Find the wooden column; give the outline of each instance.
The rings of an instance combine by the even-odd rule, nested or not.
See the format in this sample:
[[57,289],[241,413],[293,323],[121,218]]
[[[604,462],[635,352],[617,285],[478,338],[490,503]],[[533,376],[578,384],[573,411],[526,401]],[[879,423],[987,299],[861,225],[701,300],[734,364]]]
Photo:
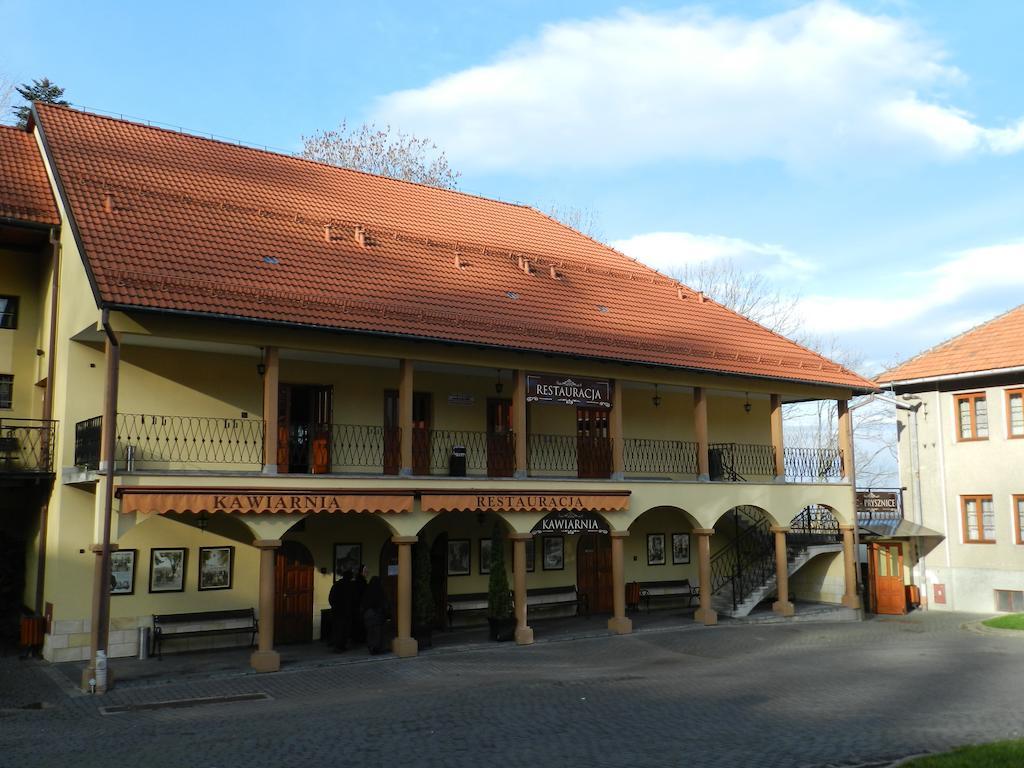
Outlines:
[[705,481],[710,480],[709,463],[708,416],[706,396],[702,387],[694,387],[693,392],[694,414],[694,433],[697,446],[698,480]]
[[623,411],[624,391],[623,382],[619,380],[611,380],[612,407],[609,413],[609,435],[611,442],[612,459],[611,474],[611,480],[622,480],[624,476],[624,450],[623,427]]
[[838,446],[842,453],[841,467],[843,479],[854,484],[854,448],[852,424],[848,401],[844,400],[837,400],[838,422]]
[[412,619],[412,547],[419,539],[415,536],[393,536],[392,541],[398,546],[398,580],[396,618],[397,622],[397,635],[392,643],[392,650],[398,657],[409,657],[416,656],[418,652],[418,643],[411,635]]
[[527,428],[526,373],[522,370],[514,370],[514,379],[512,412],[515,453],[514,478],[523,479],[528,476],[528,439]]
[[275,347],[265,347],[262,362],[265,369],[263,376],[263,409],[264,431],[263,460],[263,473],[268,474],[276,474],[278,470],[278,436],[279,420],[278,413],[279,391],[279,350]]
[[772,444],[774,451],[774,472],[776,481],[783,482],[785,478],[785,455],[782,400],[782,396],[773,394],[770,398],[770,415]]
[[854,534],[854,525],[840,524],[843,537],[844,574],[845,578],[845,593],[843,599],[843,605],[849,608],[858,609],[862,607],[857,587],[856,562],[856,544]]
[[514,533],[509,536],[513,543],[514,599],[516,623],[515,640],[518,645],[528,645],[534,642],[533,630],[527,624],[527,575],[526,546],[528,542],[533,546],[533,535],[529,533]]
[[398,424],[400,431],[400,474],[406,476],[413,475],[413,403],[414,381],[414,362],[404,358],[400,362],[400,373],[398,407]]
[[717,624],[717,612],[711,607],[711,569],[710,538],[714,533],[714,529],[710,528],[705,529],[697,528],[691,532],[697,537],[700,599],[700,606],[695,613],[695,620],[702,622],[706,626],[712,626]]
[[775,538],[775,552],[778,599],[773,603],[772,610],[778,615],[788,617],[794,614],[794,605],[789,599],[788,570],[788,559],[786,539],[789,528],[776,526],[771,528]]
[[614,531],[610,532],[611,540],[612,569],[613,585],[613,617],[608,620],[608,629],[617,634],[628,634],[632,632],[632,623],[625,613],[624,540],[629,535],[629,531]]
[[258,649],[251,654],[251,667],[257,672],[277,672],[280,668],[280,654],[273,649],[274,637],[275,577],[275,565],[276,551],[281,545],[281,541],[277,539],[272,540],[258,539],[253,542],[253,546],[260,550],[259,576]]

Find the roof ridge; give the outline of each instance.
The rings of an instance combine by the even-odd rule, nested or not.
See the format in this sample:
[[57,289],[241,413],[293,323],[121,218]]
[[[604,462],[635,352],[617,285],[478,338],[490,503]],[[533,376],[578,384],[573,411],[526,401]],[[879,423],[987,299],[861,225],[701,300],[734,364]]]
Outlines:
[[875,378],[879,381],[890,382],[896,380],[883,378],[907,366],[956,342],[1020,310],[1024,309],[1024,302],[1004,311],[983,322],[977,324],[945,340],[941,341],[882,372]]
[[142,118],[129,119],[125,116],[117,117],[88,109],[80,105],[59,105],[36,101],[33,106],[43,106],[49,109],[64,110],[116,123],[136,126],[142,128],[178,136],[185,136],[237,150],[242,150],[305,163],[346,173],[358,174],[398,185],[409,185],[427,190],[456,195],[517,208],[529,208],[526,204],[513,202],[457,189],[451,189],[384,175],[310,159],[297,154],[288,153],[282,149],[270,149],[268,145],[260,146],[242,142],[242,140],[231,141],[227,137],[216,138],[214,134],[205,135],[196,129],[174,128],[153,123]]

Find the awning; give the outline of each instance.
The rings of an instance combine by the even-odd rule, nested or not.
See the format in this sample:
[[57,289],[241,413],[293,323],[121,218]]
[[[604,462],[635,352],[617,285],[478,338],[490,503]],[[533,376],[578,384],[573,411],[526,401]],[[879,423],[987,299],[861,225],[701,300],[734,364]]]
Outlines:
[[117,489],[117,495],[121,500],[121,512],[146,514],[219,512],[245,514],[304,513],[308,514],[331,513],[400,513],[412,511],[413,494],[396,494],[392,491],[380,493],[372,491],[334,491],[307,493],[279,489],[269,490],[233,489],[122,488]]
[[894,519],[892,520],[875,520],[869,523],[860,525],[861,537],[866,536],[872,538],[899,538],[903,539],[933,537],[943,538],[944,534],[903,519]]
[[469,493],[421,493],[422,508],[424,512],[461,511],[479,511],[512,512],[522,511],[547,512],[559,510],[611,512],[629,510],[629,491],[574,493],[565,493],[549,491],[524,492],[492,491],[488,490]]

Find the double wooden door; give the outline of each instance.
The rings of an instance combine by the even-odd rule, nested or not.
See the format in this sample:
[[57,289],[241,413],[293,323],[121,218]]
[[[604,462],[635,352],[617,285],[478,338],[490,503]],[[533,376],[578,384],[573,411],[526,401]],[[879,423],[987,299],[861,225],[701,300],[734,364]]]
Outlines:
[[313,559],[308,549],[299,542],[285,540],[276,552],[275,575],[274,643],[281,644],[311,642],[313,631],[314,578],[315,570]]
[[906,599],[903,572],[902,544],[887,542],[874,542],[869,545],[869,572],[872,603],[876,614],[899,615],[906,613]]
[[[430,475],[430,436],[432,405],[431,392],[413,392],[412,457],[414,475]],[[384,394],[384,474],[399,474],[401,461],[400,446],[401,432],[399,416],[399,394],[397,390],[386,390]]]
[[306,385],[280,384],[278,395],[278,473],[320,474],[331,472],[331,432],[333,389],[330,385]]
[[577,456],[578,478],[607,478],[611,476],[612,460],[608,409],[595,408],[577,408]]
[[602,534],[582,534],[577,545],[577,589],[581,597],[585,597],[588,610],[595,613],[610,613],[613,609],[613,585],[610,536]]
[[[515,448],[512,424],[512,399],[489,398],[487,402],[487,473],[489,477],[513,477],[515,466]],[[518,438],[525,439],[525,435]]]

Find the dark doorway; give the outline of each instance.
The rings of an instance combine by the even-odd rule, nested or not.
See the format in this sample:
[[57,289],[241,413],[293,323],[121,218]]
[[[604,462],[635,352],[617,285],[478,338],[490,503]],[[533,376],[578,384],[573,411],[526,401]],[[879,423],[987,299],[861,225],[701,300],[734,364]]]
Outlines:
[[613,590],[610,536],[602,534],[581,534],[577,547],[577,589],[589,612],[600,613],[610,613],[613,609]]
[[435,619],[434,624],[435,628],[445,628],[447,620],[447,605],[448,601],[447,586],[447,558],[448,536],[447,532],[441,532],[436,536],[432,545],[430,554],[431,564],[431,588],[434,601],[435,613]]
[[277,551],[275,565],[275,593],[274,644],[312,642],[313,626],[313,589],[315,569],[312,555],[304,545],[296,541],[285,540]]
[[332,413],[333,389],[330,385],[303,385],[281,384],[279,388],[278,421],[278,469],[279,473],[320,474],[329,472],[331,467],[330,444]]
[[611,443],[609,435],[609,413],[608,409],[586,408],[577,408],[577,452],[578,478],[608,478],[611,474]]
[[[514,475],[515,457],[514,436],[512,430],[512,399],[489,398],[487,402],[487,473],[489,477],[510,477]],[[524,435],[519,439],[525,439]]]
[[[413,397],[412,449],[413,475],[430,475],[430,441],[429,434],[431,426],[432,402],[431,394],[427,392],[414,392]],[[384,474],[399,474],[401,461],[400,448],[399,394],[397,390],[384,390]]]
[[379,574],[383,590],[389,602],[392,617],[394,618],[397,604],[398,564],[398,549],[396,544],[389,539],[382,546],[379,562]]

